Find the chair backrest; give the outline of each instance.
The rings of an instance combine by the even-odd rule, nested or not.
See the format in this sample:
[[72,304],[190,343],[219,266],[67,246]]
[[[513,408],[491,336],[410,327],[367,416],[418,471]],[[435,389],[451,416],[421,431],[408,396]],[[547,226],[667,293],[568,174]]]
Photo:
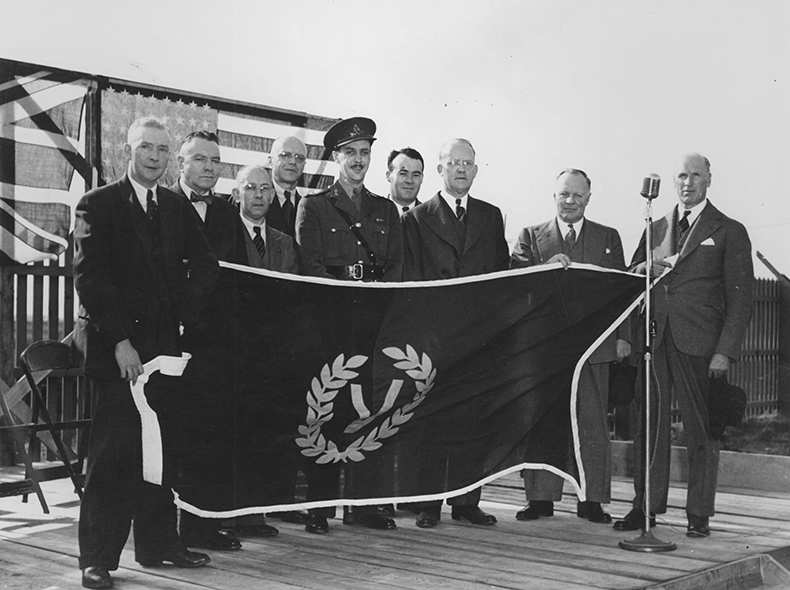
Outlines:
[[51,340],[44,340],[33,343],[29,346],[21,353],[20,358],[23,368],[30,372],[34,372],[46,370],[59,370],[77,368],[73,357],[71,345],[62,342]]

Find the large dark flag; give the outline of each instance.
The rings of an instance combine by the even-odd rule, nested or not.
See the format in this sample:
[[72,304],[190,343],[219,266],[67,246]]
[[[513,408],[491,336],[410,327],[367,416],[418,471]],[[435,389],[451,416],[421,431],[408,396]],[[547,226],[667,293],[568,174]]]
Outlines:
[[641,276],[579,264],[567,271],[553,265],[466,278],[420,283],[366,284],[300,277],[224,264],[223,277],[233,292],[213,346],[193,351],[174,393],[147,397],[139,386],[136,394],[143,418],[146,479],[174,488],[180,507],[205,516],[229,516],[299,507],[373,504],[452,497],[520,469],[548,469],[570,480],[583,500],[585,471],[579,448],[574,371],[637,304],[645,281]]

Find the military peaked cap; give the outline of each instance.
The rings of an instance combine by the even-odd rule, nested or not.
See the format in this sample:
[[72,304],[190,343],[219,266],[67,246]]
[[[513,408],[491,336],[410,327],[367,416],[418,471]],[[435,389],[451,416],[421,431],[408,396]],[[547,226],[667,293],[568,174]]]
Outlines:
[[334,124],[326,133],[324,137],[324,147],[328,150],[333,151],[342,146],[349,143],[360,140],[367,140],[371,142],[375,141],[376,124],[373,120],[363,117],[355,117],[342,120]]

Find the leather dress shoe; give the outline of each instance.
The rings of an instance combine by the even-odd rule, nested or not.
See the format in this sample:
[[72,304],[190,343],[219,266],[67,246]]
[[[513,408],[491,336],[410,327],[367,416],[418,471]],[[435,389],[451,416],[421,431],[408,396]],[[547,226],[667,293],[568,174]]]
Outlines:
[[527,506],[516,514],[516,519],[522,521],[535,520],[541,517],[549,517],[554,515],[553,501],[530,501]]
[[196,535],[181,535],[182,541],[186,547],[190,547],[206,549],[217,551],[235,551],[241,549],[241,544],[234,534],[227,531],[217,530],[205,530]]
[[161,566],[163,562],[171,562],[175,567],[182,568],[194,568],[203,566],[207,564],[211,561],[209,556],[205,554],[197,552],[191,552],[184,547],[166,556],[157,559],[145,560],[138,560],[139,564],[145,567],[156,567]]
[[[645,513],[640,509],[632,509],[624,518],[615,522],[613,526],[614,529],[620,531],[633,531],[643,529],[645,522]],[[655,515],[651,513],[650,520],[650,526],[655,528],[656,524]]]
[[391,518],[395,516],[395,506],[392,504],[387,504],[385,505],[381,505],[377,506],[377,514],[382,517]]
[[426,510],[422,510],[419,514],[416,520],[416,526],[420,528],[432,528],[438,525],[440,518],[440,514],[435,512]]
[[102,566],[90,566],[82,569],[82,586],[86,588],[97,589],[108,589],[113,587],[113,581],[107,568]]
[[709,517],[705,517],[689,514],[688,515],[688,524],[686,536],[688,537],[699,538],[710,536]]
[[318,515],[310,514],[308,516],[308,521],[305,526],[305,531],[309,533],[318,534],[324,534],[328,533],[328,523],[326,517]]
[[306,512],[295,510],[289,511],[267,513],[267,517],[278,519],[284,522],[295,524],[306,524],[309,520],[309,516]]
[[600,503],[587,501],[585,502],[577,502],[577,516],[581,518],[587,518],[590,522],[597,523],[602,523],[606,524],[611,523],[612,519],[611,515],[603,510]]
[[273,537],[279,535],[279,529],[264,523],[260,524],[238,526],[239,532],[246,536],[257,537]]
[[395,529],[397,525],[393,519],[381,516],[377,514],[353,514],[353,523],[360,524],[368,528],[382,530]]
[[477,506],[468,506],[456,506],[452,507],[451,516],[453,520],[458,520],[465,519],[474,524],[487,526],[496,524],[497,520],[494,516],[484,512]]

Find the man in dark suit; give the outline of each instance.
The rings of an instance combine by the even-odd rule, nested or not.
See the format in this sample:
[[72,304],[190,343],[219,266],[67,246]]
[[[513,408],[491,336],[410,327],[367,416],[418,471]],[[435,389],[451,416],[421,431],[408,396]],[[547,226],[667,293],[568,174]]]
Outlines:
[[188,134],[181,145],[177,159],[180,171],[180,179],[169,188],[173,191],[182,195],[190,201],[199,219],[205,235],[214,253],[219,260],[247,265],[246,250],[243,246],[243,233],[236,207],[223,197],[214,195],[213,190],[219,178],[221,162],[218,135],[209,131],[198,131]]
[[403,219],[404,235],[404,280],[433,280],[468,276],[508,269],[509,255],[508,248],[504,235],[504,226],[501,211],[495,206],[469,195],[469,191],[477,174],[474,149],[468,141],[463,139],[452,139],[441,148],[438,170],[444,181],[444,189],[431,199],[406,214]]
[[[177,157],[180,173],[179,180],[169,188],[190,202],[200,226],[218,260],[247,265],[247,256],[243,244],[243,230],[236,208],[228,201],[212,192],[219,178],[221,162],[218,136],[211,131],[196,131],[188,134],[183,141]],[[233,551],[241,548],[241,544],[231,531],[221,529],[222,519],[207,519],[182,510],[180,521],[181,537],[186,546],[222,551]],[[193,353],[196,348],[210,346],[216,340],[220,326],[208,326],[199,332],[185,331],[183,343],[186,350]],[[219,282],[207,304],[207,315],[221,322],[219,311],[228,302],[230,285]],[[267,531],[270,536],[277,535],[277,530]]]
[[267,160],[267,165],[271,170],[271,174],[276,194],[266,215],[266,221],[269,226],[294,238],[295,234],[295,221],[297,208],[302,197],[298,191],[298,183],[303,173],[307,157],[307,148],[301,139],[292,135],[286,135],[276,139],[272,145],[270,154]]
[[[469,192],[478,170],[474,148],[467,139],[451,139],[440,149],[437,171],[443,177],[444,189],[431,199],[406,213],[402,219],[404,234],[404,280],[422,281],[462,277],[508,269],[508,247],[505,239],[502,214],[496,206],[470,196]],[[480,525],[494,525],[497,519],[479,509],[480,489],[449,499],[453,519],[465,519]],[[436,527],[440,519],[442,501],[424,502],[416,523],[420,528]]]
[[[655,443],[650,482],[651,513],[666,513],[669,482],[670,444],[670,404],[673,393],[679,404],[688,454],[689,477],[686,506],[689,537],[707,537],[710,533],[709,518],[714,512],[720,443],[712,437],[708,412],[711,377],[723,376],[739,357],[741,342],[751,317],[754,279],[750,239],[744,226],[720,212],[706,197],[711,181],[710,162],[700,154],[692,153],[679,159],[673,179],[680,203],[652,226],[653,277],[659,277],[666,269],[673,269],[652,288],[655,331],[653,362],[654,384],[651,393],[651,417],[659,416],[650,436]],[[636,494],[631,512],[613,526],[618,530],[636,530],[644,526],[644,458],[642,437],[635,438],[635,455],[641,463],[634,482]],[[646,243],[644,234],[630,266],[634,271],[646,272]]]
[[[558,216],[545,223],[525,228],[520,233],[511,257],[511,269],[543,264],[559,263],[566,269],[575,262],[622,270],[626,269],[621,239],[616,229],[593,222],[584,216],[591,197],[591,181],[584,171],[576,169],[565,169],[556,178],[554,197]],[[610,362],[627,358],[630,354],[630,323],[617,331],[618,337],[613,334],[592,354],[582,370],[579,380],[577,410],[582,459],[586,467],[587,501],[577,503],[577,516],[599,523],[611,523],[611,516],[602,510],[601,503],[610,503],[611,485],[611,463],[608,424],[608,391]],[[529,505],[515,515],[518,520],[530,520],[553,515],[553,503],[562,499],[563,479],[551,472],[540,470],[525,470],[524,475],[525,491]]]
[[275,199],[275,190],[268,172],[260,166],[247,166],[240,170],[236,178],[237,185],[233,190],[233,199],[239,205],[240,211],[237,215],[243,224],[244,232],[244,241],[250,266],[282,272],[298,274],[298,265],[293,240],[290,236],[269,226],[267,212]]
[[[340,121],[331,127],[324,136],[324,145],[338,165],[338,180],[328,189],[302,198],[297,212],[296,235],[303,275],[342,280],[372,282],[401,280],[403,255],[402,236],[397,208],[392,202],[367,190],[364,181],[371,160],[371,146],[375,140],[376,124],[370,118],[356,117]],[[338,467],[331,465],[308,465],[306,473],[308,484],[307,500],[325,500],[333,494],[339,480]],[[352,508],[353,521],[373,529],[395,529],[396,525],[393,519],[377,514],[377,506],[360,506]],[[335,508],[309,509],[310,520],[305,527],[308,532],[322,534],[328,531],[327,517],[334,517]],[[369,334],[353,332],[350,338],[360,341],[370,338]],[[344,329],[357,330],[356,325]]]
[[423,181],[424,161],[420,153],[411,147],[407,147],[399,150],[392,150],[388,157],[386,178],[390,184],[389,198],[397,205],[401,216],[421,203],[417,198]]
[[[176,527],[177,515],[171,489],[143,482],[142,465],[141,421],[129,388],[143,372],[143,364],[161,355],[180,355],[179,326],[191,327],[200,321],[200,312],[218,277],[217,262],[187,201],[155,183],[165,171],[169,158],[170,134],[157,119],[148,118],[136,120],[129,128],[125,153],[130,159],[127,175],[120,180],[91,191],[81,198],[76,210],[74,274],[76,288],[83,307],[77,326],[86,333],[86,374],[93,378],[95,403],[90,442],[85,493],[81,507],[79,527],[80,559],[83,587],[104,589],[113,586],[109,571],[116,569],[133,521],[136,560],[144,566],[156,566],[166,561],[178,567],[197,567],[210,562],[207,555],[187,551],[180,539]],[[160,399],[171,391],[165,391],[152,380],[145,388],[149,399]]]

